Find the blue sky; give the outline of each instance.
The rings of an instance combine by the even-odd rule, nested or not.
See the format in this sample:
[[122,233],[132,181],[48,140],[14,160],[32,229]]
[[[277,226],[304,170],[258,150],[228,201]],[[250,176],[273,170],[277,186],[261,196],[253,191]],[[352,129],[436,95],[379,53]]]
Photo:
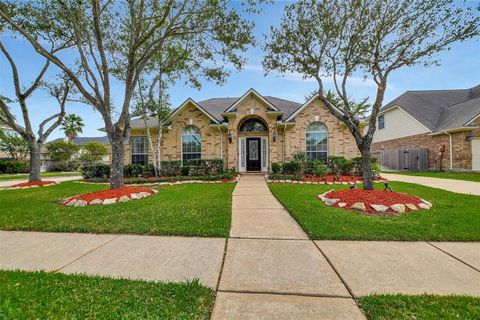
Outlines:
[[[199,91],[186,86],[180,81],[174,86],[169,89],[172,106],[176,107],[189,97],[199,101],[214,97],[237,97],[246,92],[249,88],[253,88],[264,95],[269,95],[304,103],[306,96],[316,88],[316,82],[309,80],[302,80],[300,76],[290,75],[284,77],[276,75],[269,75],[265,77],[261,64],[263,53],[260,46],[249,50],[246,55],[248,61],[243,71],[233,73],[223,86],[219,86],[213,83],[203,82],[203,88]],[[451,50],[438,55],[442,64],[438,67],[428,67],[418,66],[397,71],[390,76],[386,94],[385,103],[393,99],[407,90],[448,89],[459,89],[471,87],[480,84],[480,41],[469,41],[452,46]],[[12,54],[23,77],[22,83],[28,83],[42,66],[43,60],[34,53],[30,46],[20,40],[4,38],[5,44]],[[262,33],[267,33],[271,25],[278,25],[286,1],[276,1],[275,5],[268,7],[262,14],[250,17],[256,22],[254,33],[259,42],[263,41]],[[96,130],[104,125],[98,112],[89,106],[78,104],[70,104],[67,108],[68,113],[76,113],[84,119],[85,127],[82,136],[99,136],[104,134]],[[31,119],[35,127],[47,116],[57,112],[56,102],[43,93],[39,92],[30,99],[31,113]],[[14,97],[14,93],[9,66],[3,56],[0,56],[0,94],[10,97]],[[370,83],[355,78],[350,87],[352,96],[359,99],[373,95],[374,89]],[[113,89],[114,95],[122,96],[122,87],[117,85]],[[57,130],[50,136],[49,140],[63,136],[63,132]],[[21,119],[18,107],[14,106],[14,113]],[[327,88],[331,88],[331,83],[326,83]],[[57,72],[52,68],[51,73]]]

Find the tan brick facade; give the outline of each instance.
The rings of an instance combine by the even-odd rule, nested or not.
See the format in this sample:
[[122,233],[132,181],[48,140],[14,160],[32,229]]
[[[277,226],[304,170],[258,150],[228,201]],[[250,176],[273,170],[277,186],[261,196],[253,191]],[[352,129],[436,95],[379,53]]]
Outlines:
[[[229,112],[227,118],[229,123],[225,126],[212,126],[212,120],[208,117],[191,102],[175,116],[168,130],[163,133],[162,144],[162,160],[180,160],[182,147],[182,130],[189,125],[194,125],[200,129],[202,137],[202,159],[223,158],[228,169],[238,169],[238,145],[239,137],[245,136],[268,137],[268,168],[274,162],[282,163],[284,161],[288,161],[296,150],[305,150],[306,127],[313,122],[319,121],[324,123],[328,130],[328,154],[345,156],[351,158],[359,155],[355,142],[353,137],[343,124],[329,112],[327,108],[318,100],[313,101],[302,110],[295,118],[295,124],[287,126],[277,125],[278,112],[269,109],[268,105],[255,94],[250,94],[240,101],[233,112]],[[239,133],[239,128],[243,121],[252,117],[261,119],[268,126],[268,133]],[[131,132],[131,136],[146,136],[146,131],[142,129],[136,129]],[[125,163],[131,163],[131,154],[130,145],[127,144]],[[152,138],[156,141],[155,131]],[[152,156],[150,153],[149,159],[151,163]],[[274,132],[276,137],[275,142],[273,138]],[[229,143],[229,134],[232,138]]]
[[[448,134],[439,134],[433,135],[426,133],[379,142],[372,144],[372,152],[379,152],[383,150],[419,148],[425,148],[429,150],[429,164],[430,170],[438,170],[440,167],[440,159],[442,162],[442,168],[446,170],[450,169],[450,138]],[[460,131],[451,133],[452,149],[452,170],[472,170],[472,149],[471,142],[466,139],[469,134],[475,137],[480,137],[480,128],[472,131]],[[439,149],[442,144],[445,144],[445,152],[441,159],[438,154]],[[480,118],[473,125],[480,126]]]

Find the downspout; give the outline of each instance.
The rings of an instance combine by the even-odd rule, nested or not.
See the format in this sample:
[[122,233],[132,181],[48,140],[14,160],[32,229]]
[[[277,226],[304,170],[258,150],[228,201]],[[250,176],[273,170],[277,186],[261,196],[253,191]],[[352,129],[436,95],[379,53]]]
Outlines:
[[282,163],[285,163],[285,151],[286,147],[285,149],[286,137],[286,125],[284,125],[282,146]]
[[450,133],[446,131],[445,134],[447,134],[449,137],[449,150],[450,166],[450,171],[454,170],[453,169],[453,150],[452,141],[452,137],[451,133]]
[[223,136],[222,131],[220,126],[217,127],[220,133],[220,158],[224,159],[223,158]]

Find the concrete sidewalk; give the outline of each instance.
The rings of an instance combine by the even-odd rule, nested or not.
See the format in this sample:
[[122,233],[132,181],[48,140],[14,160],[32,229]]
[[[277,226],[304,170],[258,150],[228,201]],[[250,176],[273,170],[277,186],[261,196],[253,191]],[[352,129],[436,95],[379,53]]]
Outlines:
[[399,181],[413,183],[435,188],[441,189],[457,193],[477,195],[480,195],[480,182],[465,181],[461,180],[447,179],[436,178],[432,177],[414,176],[396,174],[382,173],[382,177],[392,181]]
[[[80,175],[76,176],[67,176],[51,177],[47,177],[41,179],[44,180],[60,182],[68,181],[77,180],[83,179],[84,178]],[[17,184],[21,183],[28,182],[28,179],[13,179],[11,180],[1,180],[0,183],[0,187],[6,187]]]

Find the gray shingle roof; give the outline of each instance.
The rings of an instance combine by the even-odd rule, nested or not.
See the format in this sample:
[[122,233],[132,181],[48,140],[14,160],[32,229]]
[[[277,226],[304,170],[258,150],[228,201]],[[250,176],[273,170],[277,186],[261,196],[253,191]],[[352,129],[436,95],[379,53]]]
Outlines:
[[451,90],[408,91],[403,94],[381,108],[381,112],[386,111],[396,106],[400,107],[424,125],[433,132],[441,131],[465,126],[471,119],[480,114],[480,85],[469,89]]
[[[76,145],[80,146],[88,142],[95,141],[100,142],[107,145],[109,144],[109,141],[107,136],[102,136],[104,137],[78,137],[73,139],[73,141]],[[62,141],[65,139],[63,138],[57,138],[57,139],[50,141],[53,142]]]

